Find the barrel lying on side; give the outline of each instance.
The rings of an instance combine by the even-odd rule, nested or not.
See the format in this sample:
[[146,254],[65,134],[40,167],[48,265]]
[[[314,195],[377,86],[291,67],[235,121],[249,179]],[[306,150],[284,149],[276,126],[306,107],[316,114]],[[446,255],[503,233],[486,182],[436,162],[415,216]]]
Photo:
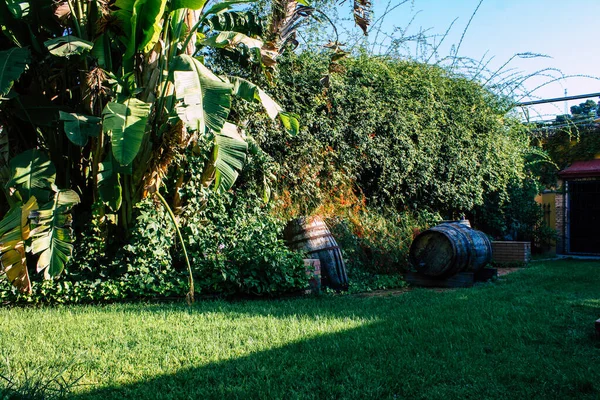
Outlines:
[[321,273],[323,285],[339,290],[346,289],[348,285],[348,281],[345,266],[340,249],[324,221],[319,217],[300,217],[289,222],[284,231],[284,237],[288,246],[292,249],[304,252],[311,258],[319,258],[321,265]]
[[423,232],[416,237],[410,247],[409,256],[411,262],[417,271],[429,276],[442,278],[450,276],[462,271],[469,271],[476,272],[488,263],[491,259],[492,250],[490,241],[484,233],[471,228],[464,223],[456,222],[450,222],[441,224]]

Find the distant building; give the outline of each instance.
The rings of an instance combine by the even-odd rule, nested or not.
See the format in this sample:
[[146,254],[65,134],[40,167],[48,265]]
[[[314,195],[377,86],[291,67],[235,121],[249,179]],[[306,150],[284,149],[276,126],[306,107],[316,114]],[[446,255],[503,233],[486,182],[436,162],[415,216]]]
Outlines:
[[557,254],[600,254],[600,159],[584,161],[575,161],[570,166],[559,172],[558,190],[555,197],[556,219],[555,225],[558,234],[556,248]]

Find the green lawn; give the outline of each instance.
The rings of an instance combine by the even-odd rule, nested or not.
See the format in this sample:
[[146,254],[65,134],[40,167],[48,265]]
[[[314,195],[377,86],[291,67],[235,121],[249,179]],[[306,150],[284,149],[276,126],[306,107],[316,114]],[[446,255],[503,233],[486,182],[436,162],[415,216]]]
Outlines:
[[441,292],[419,289],[394,297],[365,297],[341,296],[273,301],[199,302],[191,307],[181,304],[151,305],[145,304],[0,309],[1,356],[9,359],[16,371],[51,368],[75,362],[68,371],[74,375],[86,374],[71,397],[85,399],[317,398],[518,399],[600,398],[600,340],[594,339],[594,321],[600,317],[600,262],[564,261],[540,263],[479,287]]

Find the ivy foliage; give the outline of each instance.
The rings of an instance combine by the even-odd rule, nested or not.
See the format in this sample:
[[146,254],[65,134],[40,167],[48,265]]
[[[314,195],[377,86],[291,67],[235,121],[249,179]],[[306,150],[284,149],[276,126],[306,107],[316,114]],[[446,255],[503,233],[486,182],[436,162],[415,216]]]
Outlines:
[[553,163],[545,163],[538,166],[535,171],[540,177],[541,183],[547,187],[554,187],[557,182],[557,172],[567,167],[575,161],[591,160],[600,155],[600,129],[596,126],[579,128],[576,126],[568,126],[563,128],[549,131],[542,135],[538,135],[534,143],[538,147],[545,151]]
[[[275,97],[284,99],[285,108],[302,116],[303,127],[296,137],[285,136],[275,130],[267,119],[256,117],[252,109],[240,109],[239,119],[245,119],[258,144],[276,161],[277,189],[281,203],[279,211],[285,217],[314,213],[327,215],[345,255],[351,275],[358,279],[366,273],[390,274],[407,268],[406,254],[414,235],[443,219],[453,219],[464,213],[490,235],[501,238],[517,230],[520,235],[534,231],[539,222],[539,210],[533,200],[535,189],[527,163],[531,161],[528,130],[508,113],[510,106],[508,101],[482,87],[479,83],[451,73],[440,67],[409,61],[362,56],[347,58],[339,62],[332,73],[331,65],[322,54],[305,52],[300,54],[290,54],[280,65],[280,74],[270,89]],[[527,212],[519,213],[520,205],[526,204]]]
[[[192,264],[197,293],[211,295],[276,295],[305,288],[307,279],[301,255],[288,250],[281,240],[281,231],[289,218],[318,212],[327,217],[345,255],[354,287],[367,288],[402,286],[399,281],[376,278],[405,269],[408,248],[414,235],[443,219],[451,219],[465,212],[491,227],[489,233],[500,236],[516,226],[525,233],[536,222],[519,220],[520,201],[533,194],[527,183],[526,156],[530,143],[525,127],[507,115],[507,103],[477,83],[438,67],[414,62],[362,56],[340,60],[333,72],[327,57],[317,53],[299,53],[280,58],[279,69],[266,93],[281,100],[285,109],[301,116],[302,125],[296,136],[288,134],[264,114],[257,113],[260,104],[233,104],[230,120],[245,128],[248,149],[245,164],[233,189],[219,194],[207,185],[203,175],[213,144],[211,138],[199,138],[193,149],[187,149],[169,171],[163,194],[175,207]],[[56,287],[80,299],[182,296],[185,292],[182,257],[163,212],[149,202],[137,210],[137,224],[131,233],[129,244],[119,250],[98,247],[103,242],[91,239],[78,250],[81,278],[66,280]],[[249,73],[245,76],[267,87],[267,83]],[[227,70],[227,65],[215,65],[214,70]],[[89,254],[98,254],[99,264]]]
[[252,121],[259,145],[281,165],[280,186],[290,191],[293,202],[305,204],[305,213],[319,206],[330,194],[331,190],[344,182],[352,182],[356,191],[364,195],[369,205],[400,210],[431,209],[449,216],[468,211],[483,203],[485,192],[505,192],[512,179],[523,177],[524,155],[529,144],[527,135],[520,124],[507,117],[507,103],[475,82],[452,74],[442,68],[420,63],[363,56],[346,59],[340,63],[341,72],[331,74],[327,88],[320,78],[329,73],[327,60],[318,54],[304,53],[290,56],[286,63],[282,63],[280,75],[273,89],[279,98],[285,98],[287,109],[301,115],[305,125],[298,136],[291,138],[278,134],[259,121]]
[[182,197],[187,204],[182,216],[183,232],[192,263],[195,267],[196,283],[202,293],[229,295],[237,294],[252,295],[276,295],[301,289],[307,285],[307,277],[301,254],[289,250],[282,241],[282,232],[285,222],[279,219],[272,213],[275,202],[265,202],[265,178],[273,168],[271,159],[256,146],[252,146],[243,174],[240,178],[239,184],[233,192],[219,193],[204,186],[200,174],[203,163],[201,157],[187,157],[187,183],[184,187]]
[[541,186],[537,178],[528,177],[521,180],[513,180],[509,185],[506,193],[493,192],[486,194],[484,204],[475,208],[471,214],[477,222],[479,228],[489,235],[502,240],[510,240],[529,241],[538,246],[535,250],[545,250],[556,238],[556,231],[545,224],[543,211],[539,204],[533,199],[541,190]]

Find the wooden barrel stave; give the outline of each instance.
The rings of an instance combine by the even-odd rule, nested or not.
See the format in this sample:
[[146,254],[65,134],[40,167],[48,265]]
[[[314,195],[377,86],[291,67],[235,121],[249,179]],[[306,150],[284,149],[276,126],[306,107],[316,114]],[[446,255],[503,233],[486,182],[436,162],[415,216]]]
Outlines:
[[465,269],[467,271],[476,272],[490,262],[492,252],[491,247],[491,243],[487,237],[483,232],[471,229],[467,232],[470,234],[466,235],[471,245],[471,251],[469,263]]

